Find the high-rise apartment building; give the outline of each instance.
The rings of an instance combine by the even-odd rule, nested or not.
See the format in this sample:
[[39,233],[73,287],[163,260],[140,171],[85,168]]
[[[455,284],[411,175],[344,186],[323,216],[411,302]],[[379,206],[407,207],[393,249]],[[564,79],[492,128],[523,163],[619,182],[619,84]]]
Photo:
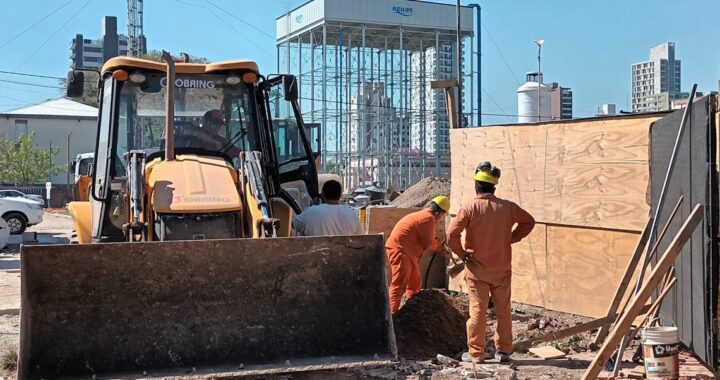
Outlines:
[[457,77],[455,73],[456,67],[456,56],[454,45],[440,45],[438,51],[433,47],[411,54],[410,69],[412,85],[410,89],[410,106],[412,110],[410,120],[410,143],[412,149],[431,154],[435,154],[436,148],[436,138],[438,142],[439,156],[449,155],[450,146],[449,141],[449,123],[445,105],[444,92],[431,89],[431,81],[453,79]]
[[106,60],[119,55],[128,55],[128,38],[124,35],[117,33],[117,18],[113,16],[105,16],[103,19],[103,36],[94,40],[84,38],[82,34],[77,34],[70,46],[70,58],[72,61],[71,68],[100,69]]
[[675,43],[667,42],[654,47],[650,51],[650,56],[648,61],[632,64],[632,112],[650,112],[666,110],[670,109],[672,101],[683,97],[681,90],[681,61],[675,59]]
[[572,119],[573,112],[572,111],[573,105],[572,90],[569,88],[561,87],[558,83],[554,82],[548,85],[550,92],[551,114],[552,120],[561,120]]

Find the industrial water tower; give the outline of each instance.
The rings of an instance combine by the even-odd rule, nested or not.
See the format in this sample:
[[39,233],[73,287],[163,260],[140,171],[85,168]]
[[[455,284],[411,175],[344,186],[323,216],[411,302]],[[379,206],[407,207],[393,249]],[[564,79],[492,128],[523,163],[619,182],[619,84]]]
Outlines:
[[538,122],[538,86],[540,86],[539,91],[540,100],[539,104],[541,121],[547,121],[551,120],[551,104],[550,90],[548,86],[542,84],[542,74],[535,72],[528,72],[526,75],[526,82],[517,89],[518,111],[518,123],[529,123]]

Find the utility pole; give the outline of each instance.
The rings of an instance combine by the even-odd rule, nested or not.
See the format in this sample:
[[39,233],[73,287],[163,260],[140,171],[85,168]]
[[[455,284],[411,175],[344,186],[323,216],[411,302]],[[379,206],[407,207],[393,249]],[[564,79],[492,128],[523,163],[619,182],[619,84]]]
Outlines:
[[541,47],[545,41],[541,39],[535,41],[538,47],[538,57],[537,55],[538,62],[537,85],[537,112],[538,122],[542,121],[541,120],[541,96],[540,87],[542,83],[541,66]]
[[70,144],[72,132],[70,132],[67,136],[66,140],[67,158],[67,186],[68,194],[71,187],[71,170],[72,166],[71,161],[71,152],[70,150],[71,144]]
[[457,0],[456,5],[456,14],[457,18],[456,33],[456,64],[458,87],[457,85],[458,93],[457,97],[458,101],[458,119],[457,124],[458,128],[462,128],[463,112],[462,85],[462,69],[461,36],[461,13],[460,0]]

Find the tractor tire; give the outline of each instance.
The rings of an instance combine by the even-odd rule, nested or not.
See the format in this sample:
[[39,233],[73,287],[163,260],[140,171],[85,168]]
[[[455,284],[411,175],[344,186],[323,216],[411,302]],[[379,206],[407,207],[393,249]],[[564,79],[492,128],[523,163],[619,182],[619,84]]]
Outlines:
[[26,230],[27,226],[27,221],[23,215],[19,213],[9,213],[5,215],[4,214],[3,219],[7,222],[9,230],[12,235],[20,235]]

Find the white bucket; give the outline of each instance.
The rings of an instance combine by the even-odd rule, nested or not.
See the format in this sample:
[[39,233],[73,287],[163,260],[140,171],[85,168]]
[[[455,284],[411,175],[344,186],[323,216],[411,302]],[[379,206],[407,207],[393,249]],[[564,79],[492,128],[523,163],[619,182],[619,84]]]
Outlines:
[[645,367],[646,379],[656,380],[675,379],[679,379],[679,361],[678,357],[679,347],[679,338],[677,326],[652,326],[652,321],[648,327],[644,328],[641,334],[643,349]]

